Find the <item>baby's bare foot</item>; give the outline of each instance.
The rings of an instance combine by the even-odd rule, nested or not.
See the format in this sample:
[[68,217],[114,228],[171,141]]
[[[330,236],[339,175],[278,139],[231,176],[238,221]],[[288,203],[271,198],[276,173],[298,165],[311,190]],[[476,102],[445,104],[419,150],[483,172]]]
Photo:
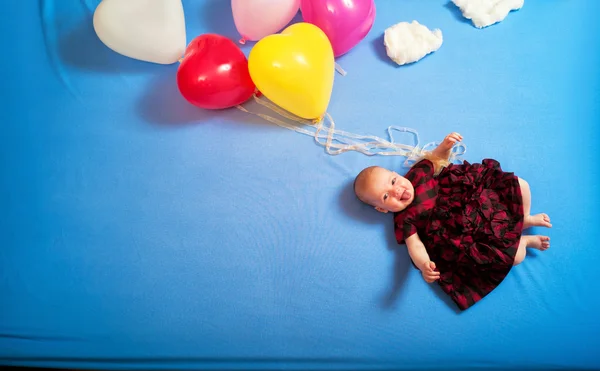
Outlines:
[[547,214],[543,213],[538,214],[526,216],[524,220],[524,228],[526,229],[531,227],[536,226],[551,228],[553,226],[550,222],[550,218]]
[[547,236],[535,235],[531,235],[533,236],[527,236],[527,247],[534,248],[543,251],[547,250],[550,246],[550,238]]

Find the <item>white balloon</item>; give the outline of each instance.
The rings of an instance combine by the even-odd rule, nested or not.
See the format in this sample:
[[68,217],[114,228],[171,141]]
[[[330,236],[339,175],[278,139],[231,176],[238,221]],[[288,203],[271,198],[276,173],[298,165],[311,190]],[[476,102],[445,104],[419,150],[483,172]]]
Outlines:
[[102,0],[94,12],[93,23],[95,31],[100,40],[109,48],[118,53],[131,58],[159,64],[171,64],[176,62],[183,56],[186,46],[186,33],[183,6],[180,0]]

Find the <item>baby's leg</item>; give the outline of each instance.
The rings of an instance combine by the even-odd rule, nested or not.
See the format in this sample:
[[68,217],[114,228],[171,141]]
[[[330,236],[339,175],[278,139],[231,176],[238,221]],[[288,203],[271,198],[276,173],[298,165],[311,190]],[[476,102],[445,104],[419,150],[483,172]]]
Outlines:
[[526,236],[522,236],[519,245],[515,258],[513,265],[517,265],[521,263],[524,259],[526,255],[526,248],[528,247],[537,249],[541,251],[547,250],[550,246],[550,238],[546,236],[536,235],[530,235]]
[[518,178],[521,190],[523,203],[524,217],[524,229],[526,229],[535,226],[541,226],[551,228],[550,217],[546,214],[542,213],[534,215],[530,215],[531,205],[531,193],[530,188],[528,182],[523,179]]

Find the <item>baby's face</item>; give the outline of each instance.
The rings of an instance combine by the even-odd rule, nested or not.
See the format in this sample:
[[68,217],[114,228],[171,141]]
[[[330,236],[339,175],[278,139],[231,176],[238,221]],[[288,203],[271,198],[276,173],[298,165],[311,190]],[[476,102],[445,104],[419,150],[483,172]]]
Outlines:
[[395,172],[382,168],[377,167],[370,173],[361,190],[361,198],[381,212],[398,212],[403,210],[414,200],[414,189],[410,181]]

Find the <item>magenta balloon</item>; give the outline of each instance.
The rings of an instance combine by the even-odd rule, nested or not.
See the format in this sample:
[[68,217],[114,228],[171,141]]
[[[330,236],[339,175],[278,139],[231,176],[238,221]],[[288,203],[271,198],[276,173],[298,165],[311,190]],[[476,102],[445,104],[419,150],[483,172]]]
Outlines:
[[336,57],[343,55],[364,39],[371,29],[375,19],[376,11],[374,0],[301,0],[300,7],[304,21],[315,25],[321,29],[328,37],[332,45]]

